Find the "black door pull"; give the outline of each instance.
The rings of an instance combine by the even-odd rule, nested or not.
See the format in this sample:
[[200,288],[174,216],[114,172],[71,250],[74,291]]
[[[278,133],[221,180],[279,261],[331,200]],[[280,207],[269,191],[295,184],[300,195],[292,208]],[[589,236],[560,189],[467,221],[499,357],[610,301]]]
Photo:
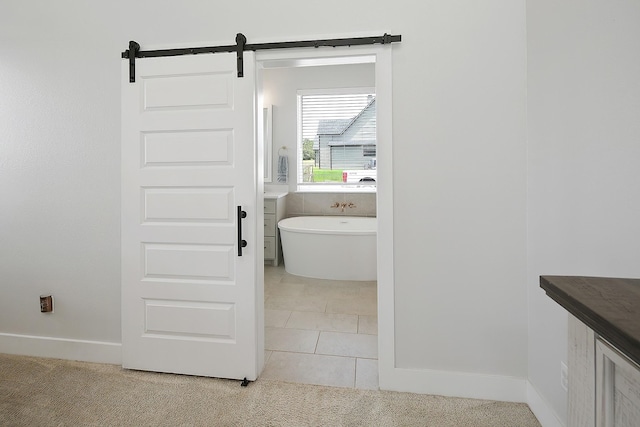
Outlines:
[[242,210],[241,206],[237,206],[237,222],[238,244],[238,256],[242,256],[242,248],[247,246],[247,241],[242,239],[242,219],[247,217],[246,212]]

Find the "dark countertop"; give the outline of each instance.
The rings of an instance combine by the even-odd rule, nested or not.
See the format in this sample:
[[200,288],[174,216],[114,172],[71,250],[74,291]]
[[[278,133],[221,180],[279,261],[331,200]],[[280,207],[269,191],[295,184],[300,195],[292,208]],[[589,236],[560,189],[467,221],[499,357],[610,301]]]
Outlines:
[[540,285],[550,297],[603,338],[640,366],[640,279],[611,278],[572,276],[540,276]]

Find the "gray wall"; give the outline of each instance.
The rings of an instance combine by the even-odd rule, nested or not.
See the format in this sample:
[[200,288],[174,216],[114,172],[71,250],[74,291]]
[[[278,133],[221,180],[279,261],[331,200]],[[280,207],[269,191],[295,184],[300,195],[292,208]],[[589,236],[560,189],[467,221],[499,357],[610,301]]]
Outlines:
[[527,2],[528,68],[528,242],[529,340],[528,375],[533,387],[544,397],[562,419],[566,419],[566,394],[560,386],[560,361],[567,361],[567,315],[559,306],[549,299],[539,287],[539,276],[544,274],[628,277],[640,277],[640,35],[640,4],[637,0],[584,2],[543,0]]

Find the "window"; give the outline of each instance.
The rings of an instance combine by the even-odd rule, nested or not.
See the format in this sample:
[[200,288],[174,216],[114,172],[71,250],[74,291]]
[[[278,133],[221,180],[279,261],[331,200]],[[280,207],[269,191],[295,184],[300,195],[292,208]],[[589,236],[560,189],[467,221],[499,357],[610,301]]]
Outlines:
[[376,99],[374,90],[370,88],[315,91],[298,91],[298,189],[306,191],[375,191],[376,179]]

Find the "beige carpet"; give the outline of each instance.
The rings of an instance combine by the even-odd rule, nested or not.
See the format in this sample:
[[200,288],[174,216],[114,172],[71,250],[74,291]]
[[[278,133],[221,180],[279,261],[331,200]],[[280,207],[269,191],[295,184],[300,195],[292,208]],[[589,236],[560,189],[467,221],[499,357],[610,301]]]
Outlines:
[[524,427],[540,425],[525,404],[520,404],[381,391],[374,391],[296,384],[261,379],[244,388],[236,381],[122,370],[119,366],[27,357],[0,354],[0,426],[300,426],[492,426],[513,426]]

